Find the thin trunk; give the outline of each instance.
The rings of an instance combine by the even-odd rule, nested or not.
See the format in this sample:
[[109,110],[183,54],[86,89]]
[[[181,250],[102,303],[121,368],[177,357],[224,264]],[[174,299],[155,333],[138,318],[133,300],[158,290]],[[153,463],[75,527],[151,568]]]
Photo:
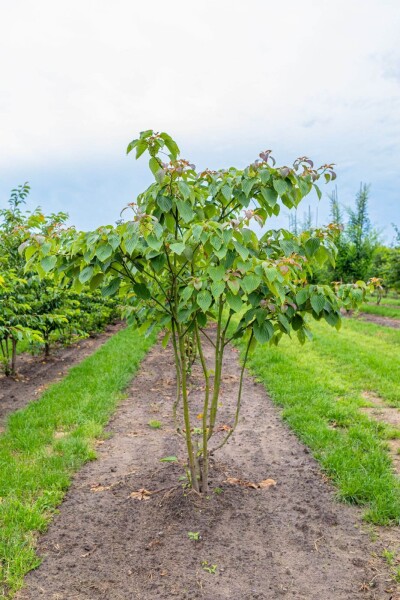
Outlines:
[[185,351],[184,338],[180,334],[178,329],[179,343],[181,374],[182,396],[185,430],[185,435],[189,461],[189,466],[191,477],[191,484],[194,490],[198,492],[199,488],[197,477],[196,460],[193,447],[191,430],[189,409],[189,405],[187,389],[187,373],[186,368],[187,368]]
[[180,360],[176,338],[176,331],[174,321],[172,321],[172,342],[174,351],[176,374],[176,398],[173,404],[173,414],[174,422],[176,430],[180,433],[180,429],[177,416],[177,411],[179,404],[181,392],[181,369]]
[[10,367],[9,358],[8,343],[7,338],[3,338],[5,339],[0,340],[0,344],[1,352],[3,358],[2,362],[4,363],[4,372],[6,376],[10,376]]
[[202,426],[202,437],[203,441],[202,452],[201,485],[201,491],[204,493],[208,493],[208,467],[209,463],[208,448],[208,440],[207,421],[208,417],[209,395],[210,386],[209,385],[209,376],[201,342],[197,321],[195,322],[195,330],[198,352],[203,371],[205,382],[205,395],[203,407]]
[[221,443],[212,450],[211,453],[212,454],[223,446],[228,440],[234,432],[238,424],[239,420],[241,404],[243,384],[244,374],[245,369],[251,344],[253,337],[253,332],[252,332],[249,339],[246,349],[241,370],[240,377],[236,409],[234,423],[232,428],[227,434]]
[[208,438],[209,440],[212,435],[215,424],[217,413],[221,376],[223,352],[224,350],[223,340],[221,339],[223,306],[222,299],[220,299],[219,306],[217,326],[217,335],[215,351],[215,358],[214,381],[213,393],[210,411],[210,424]]
[[16,353],[17,347],[17,340],[14,338],[12,338],[12,349],[11,368],[11,375],[14,376],[16,375],[17,351]]
[[49,338],[49,334],[45,332],[44,336],[45,346],[44,344],[45,353],[45,357],[48,357],[50,353],[50,347]]

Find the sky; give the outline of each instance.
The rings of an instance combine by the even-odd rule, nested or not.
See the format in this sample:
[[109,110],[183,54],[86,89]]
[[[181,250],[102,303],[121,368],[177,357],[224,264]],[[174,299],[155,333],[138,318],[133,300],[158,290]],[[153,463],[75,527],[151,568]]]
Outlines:
[[[143,130],[167,131],[178,142],[183,157],[190,159],[199,168],[246,167],[264,150],[271,148],[279,165],[290,164],[299,156],[308,155],[318,164],[336,162],[338,197],[343,206],[351,206],[361,181],[370,184],[370,219],[389,244],[393,237],[392,223],[400,224],[400,0],[285,0],[277,3],[269,0],[179,0],[146,2],[134,0],[16,0],[12,2],[0,1],[0,208],[6,205],[11,188],[28,180],[32,188],[28,208],[40,205],[45,212],[67,211],[78,229],[89,229],[118,220],[121,209],[153,181],[146,160],[135,161],[133,156],[125,154],[127,144]],[[309,207],[317,224],[329,223],[329,199],[333,186],[323,186],[323,199],[307,198],[297,211],[300,222]],[[287,227],[288,216],[283,209],[277,225]]]

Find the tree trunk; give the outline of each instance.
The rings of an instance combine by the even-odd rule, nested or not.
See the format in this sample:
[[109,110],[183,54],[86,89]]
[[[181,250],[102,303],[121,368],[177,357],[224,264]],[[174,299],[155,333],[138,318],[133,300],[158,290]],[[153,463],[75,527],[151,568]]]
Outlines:
[[11,375],[14,376],[16,375],[16,371],[17,353],[16,351],[17,347],[17,340],[14,338],[12,338],[12,348],[11,367]]

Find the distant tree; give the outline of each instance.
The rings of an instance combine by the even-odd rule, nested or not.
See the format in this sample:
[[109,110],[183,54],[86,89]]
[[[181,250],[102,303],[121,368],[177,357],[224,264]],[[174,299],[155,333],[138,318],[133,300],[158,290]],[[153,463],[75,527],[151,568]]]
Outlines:
[[[338,226],[338,228],[343,228],[343,217],[342,213],[338,199],[338,195],[337,186],[335,188],[332,193],[327,195],[330,201],[331,222]],[[340,232],[337,233],[340,235]]]
[[289,231],[294,235],[298,235],[299,230],[298,226],[297,213],[297,208],[294,212],[289,214]]
[[379,239],[378,233],[371,225],[368,213],[369,185],[361,183],[360,188],[356,196],[354,208],[347,208],[348,222],[345,224],[336,189],[330,196],[332,221],[337,227],[337,232],[335,240],[335,244],[338,249],[338,253],[335,267],[329,272],[334,280],[346,282],[364,280],[376,275],[372,269],[374,253],[378,247]]
[[308,211],[303,215],[303,219],[300,225],[300,232],[307,231],[309,231],[313,229],[313,213],[312,215],[310,204],[308,207]]

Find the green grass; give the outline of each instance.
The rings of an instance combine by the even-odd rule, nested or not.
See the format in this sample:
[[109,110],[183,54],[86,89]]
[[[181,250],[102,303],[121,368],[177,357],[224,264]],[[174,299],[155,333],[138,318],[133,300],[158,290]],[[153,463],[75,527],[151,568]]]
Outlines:
[[389,306],[382,304],[378,305],[374,304],[365,303],[360,306],[360,311],[366,313],[381,316],[393,318],[400,318],[400,305],[397,309],[395,306]]
[[342,330],[338,332],[321,323],[313,323],[314,341],[302,346],[296,341],[283,340],[278,347],[258,346],[248,365],[265,385],[273,400],[284,408],[283,417],[309,448],[337,487],[337,495],[341,500],[368,507],[364,518],[376,524],[400,524],[400,483],[394,474],[386,442],[388,438],[400,435],[396,431],[367,417],[358,408],[368,403],[362,396],[363,391],[374,392],[392,405],[400,407],[400,332],[364,322],[353,320],[344,320]]
[[[23,576],[41,562],[35,552],[36,533],[44,531],[70,484],[72,475],[87,461],[95,458],[94,442],[102,433],[103,428],[122,397],[122,392],[134,374],[145,353],[154,341],[154,337],[146,340],[133,329],[128,327],[111,338],[95,353],[73,368],[62,381],[50,387],[38,401],[11,415],[5,432],[0,438],[0,597],[8,598],[21,586]],[[63,432],[62,438],[55,433]]]
[[[398,306],[400,307],[400,298],[398,294],[390,293],[385,296],[383,296],[380,303],[381,305]],[[369,303],[377,305],[376,304],[377,298],[373,296],[367,296],[366,301]]]

